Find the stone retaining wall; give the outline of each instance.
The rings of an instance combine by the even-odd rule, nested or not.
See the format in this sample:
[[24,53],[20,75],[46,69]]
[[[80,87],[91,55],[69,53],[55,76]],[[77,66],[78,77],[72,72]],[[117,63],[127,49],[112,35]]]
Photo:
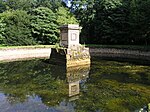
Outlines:
[[[51,48],[9,48],[7,49],[0,49],[0,61],[10,61],[19,60],[35,58],[44,58],[49,59],[50,57],[51,52]],[[89,48],[90,54],[91,57],[96,56],[102,57],[119,58],[124,58],[129,59],[127,58],[134,59],[146,60],[150,61],[150,51],[131,50],[123,49],[106,48]]]
[[0,49],[0,61],[8,61],[21,60],[25,59],[40,58],[47,58],[47,60],[50,56],[51,50],[51,48],[10,48],[6,49]]
[[90,48],[90,55],[93,56],[107,57],[114,58],[114,57],[121,58],[127,58],[134,59],[149,60],[150,62],[150,51],[146,51],[134,50],[121,49],[109,48]]

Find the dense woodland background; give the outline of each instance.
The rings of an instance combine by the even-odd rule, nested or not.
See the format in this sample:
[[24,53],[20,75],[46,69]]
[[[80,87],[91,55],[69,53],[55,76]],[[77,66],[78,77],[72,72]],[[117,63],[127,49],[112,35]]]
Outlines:
[[150,45],[150,0],[0,0],[0,45],[24,45],[47,44],[54,44],[59,42],[59,27],[64,24],[79,24],[83,27],[81,31],[81,43],[92,44],[106,44],[139,45]]

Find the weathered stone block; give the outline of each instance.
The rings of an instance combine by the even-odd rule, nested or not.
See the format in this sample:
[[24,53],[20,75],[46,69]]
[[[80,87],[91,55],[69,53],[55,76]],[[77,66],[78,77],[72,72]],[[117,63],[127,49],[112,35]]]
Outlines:
[[90,64],[90,56],[89,49],[82,46],[78,46],[78,47],[67,48],[66,50],[66,48],[60,49],[54,49],[53,47],[51,53],[50,58],[50,62],[62,65],[65,65],[67,67],[78,66],[87,65],[85,64]]

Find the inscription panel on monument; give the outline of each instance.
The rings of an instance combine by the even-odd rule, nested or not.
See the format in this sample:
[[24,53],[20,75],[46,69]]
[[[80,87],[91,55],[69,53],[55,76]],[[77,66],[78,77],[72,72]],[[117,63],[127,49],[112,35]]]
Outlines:
[[72,33],[71,36],[71,41],[76,41],[77,39],[77,34],[76,33]]

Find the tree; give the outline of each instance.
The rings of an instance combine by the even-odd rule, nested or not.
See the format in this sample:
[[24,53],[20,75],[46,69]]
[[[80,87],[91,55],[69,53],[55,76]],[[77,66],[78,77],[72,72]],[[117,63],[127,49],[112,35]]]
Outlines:
[[4,34],[6,24],[4,23],[3,22],[3,18],[1,16],[3,14],[0,14],[0,40],[0,44],[4,44],[4,37],[5,39]]
[[35,9],[33,9],[32,14],[33,17],[31,22],[32,30],[33,37],[37,40],[39,44],[55,44],[57,41],[59,36],[58,32],[58,28],[56,16],[51,9],[44,7],[39,7]]
[[98,3],[98,2],[94,5],[96,12],[94,19],[94,25],[95,23],[94,30],[94,37],[95,41],[93,41],[94,43],[105,44],[126,44],[128,43],[128,39],[127,38],[129,33],[128,30],[129,25],[128,20],[129,11],[127,10],[127,6],[124,4],[119,0],[105,0]]
[[38,7],[46,7],[50,9],[54,12],[57,12],[58,8],[61,7],[66,7],[66,5],[64,1],[62,0],[35,0],[35,5],[36,9]]
[[129,19],[130,25],[130,29],[133,29],[131,30],[130,31],[130,38],[132,39],[132,43],[135,44],[143,44],[147,45],[149,44],[150,46],[150,25],[149,27],[150,23],[150,15],[149,17],[150,9],[150,0],[142,0],[144,1],[138,0],[131,0],[130,5],[130,12]]
[[150,0],[143,0],[142,3],[139,3],[139,8],[138,9],[140,13],[141,17],[140,15],[141,20],[140,18],[141,21],[142,31],[143,32],[142,35],[143,41],[145,45],[150,45],[150,14],[149,16],[150,12]]
[[59,26],[66,24],[76,24],[79,22],[77,20],[72,13],[70,13],[68,9],[63,7],[59,7],[57,13],[56,12],[57,16],[57,22]]
[[79,22],[82,27],[81,36],[81,40],[82,44],[84,42],[91,42],[91,34],[94,34],[92,33],[93,31],[93,21],[95,14],[95,10],[94,6],[95,0],[72,0],[70,1],[71,3],[71,8],[70,6],[71,12],[73,12],[74,13]]
[[[83,27],[81,35],[83,42],[89,43],[105,43],[109,44],[109,43],[114,40],[110,38],[112,38],[112,34],[114,34],[113,29],[114,31],[114,26],[112,23],[114,18],[117,19],[114,17],[112,18],[111,16],[113,15],[114,16],[120,9],[116,9],[121,5],[122,5],[120,0],[90,0],[92,1],[84,0],[79,1],[77,0],[72,0],[72,4],[71,8],[74,13],[79,20],[82,27]],[[117,13],[116,16],[117,18]],[[119,13],[118,15],[120,15]],[[113,14],[114,12],[114,15]]]
[[0,13],[4,12],[6,10],[6,6],[3,0],[0,0]]
[[69,0],[71,3],[71,8],[70,6],[71,11],[75,14],[80,23],[80,24],[83,28],[81,34],[82,42],[90,43],[103,44],[147,44],[148,46],[150,39],[150,32],[149,28],[150,21],[149,23],[150,17],[149,15],[150,11],[150,4],[150,0],[89,0]]
[[4,44],[9,45],[28,45],[35,44],[35,42],[33,38],[31,37],[30,24],[31,24],[30,22],[31,16],[27,14],[27,12],[25,11],[17,10],[15,11],[8,11],[1,14],[1,18],[3,18],[3,23],[6,24],[4,34],[3,32],[3,36],[6,38],[3,39],[4,43]]
[[0,0],[0,6],[4,6],[3,7],[2,13],[3,12],[7,10],[25,10],[27,11],[32,10],[30,9],[35,7],[35,0]]

